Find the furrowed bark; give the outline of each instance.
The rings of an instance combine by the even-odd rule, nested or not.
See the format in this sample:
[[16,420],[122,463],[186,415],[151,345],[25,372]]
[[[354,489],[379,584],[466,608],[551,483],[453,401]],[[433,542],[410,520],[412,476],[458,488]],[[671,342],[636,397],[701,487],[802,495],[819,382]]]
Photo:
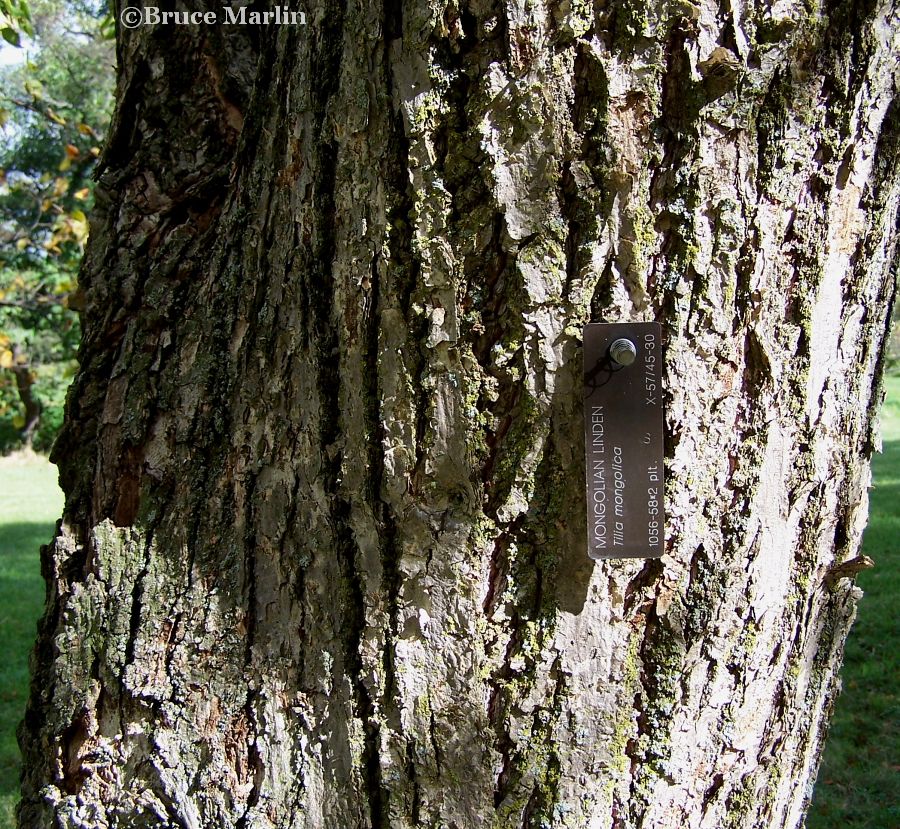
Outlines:
[[[118,108],[99,176],[90,247],[80,280],[86,295],[80,365],[55,453],[68,503],[56,538],[42,553],[48,600],[34,655],[32,696],[20,736],[25,758],[20,827],[457,827],[795,827],[802,824],[859,590],[828,572],[858,554],[897,261],[900,14],[892,2],[811,4],[398,2],[314,0],[305,27],[147,27],[119,34]],[[666,334],[667,553],[660,561],[589,561],[585,552],[580,337],[586,320],[658,319]]]

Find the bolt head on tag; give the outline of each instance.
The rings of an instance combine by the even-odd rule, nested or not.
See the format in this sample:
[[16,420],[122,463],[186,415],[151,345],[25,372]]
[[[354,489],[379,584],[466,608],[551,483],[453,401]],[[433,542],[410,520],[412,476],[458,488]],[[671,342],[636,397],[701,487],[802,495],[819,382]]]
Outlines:
[[664,543],[664,520],[663,503],[664,483],[661,326],[657,323],[590,323],[584,327],[584,404],[588,546],[589,556],[596,559],[662,556]]
[[609,351],[612,358],[617,364],[624,367],[632,364],[635,360],[637,353],[636,346],[631,340],[624,338],[619,338],[612,343]]

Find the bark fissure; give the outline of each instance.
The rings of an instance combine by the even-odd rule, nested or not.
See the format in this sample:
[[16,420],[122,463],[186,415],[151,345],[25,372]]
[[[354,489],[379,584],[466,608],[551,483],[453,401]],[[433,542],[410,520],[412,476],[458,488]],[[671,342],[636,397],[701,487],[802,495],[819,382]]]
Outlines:
[[360,553],[355,540],[351,523],[351,507],[341,486],[344,464],[352,461],[344,456],[342,429],[344,425],[340,402],[342,350],[336,323],[342,311],[336,304],[337,293],[334,266],[336,254],[334,220],[339,147],[326,136],[326,114],[337,92],[336,82],[340,75],[340,54],[338,45],[343,32],[342,22],[338,22],[325,40],[326,62],[321,68],[324,89],[319,98],[319,164],[316,196],[319,238],[315,260],[318,264],[320,284],[315,318],[318,330],[317,346],[319,371],[318,386],[323,405],[320,430],[320,449],[323,458],[333,459],[325,465],[326,472],[324,485],[330,501],[330,516],[336,553],[339,560],[344,594],[342,598],[344,657],[354,696],[355,711],[364,731],[363,770],[371,829],[382,829],[386,824],[386,807],[381,776],[379,720],[372,696],[363,676],[364,668],[360,647],[366,629],[365,608],[365,591],[359,566]]

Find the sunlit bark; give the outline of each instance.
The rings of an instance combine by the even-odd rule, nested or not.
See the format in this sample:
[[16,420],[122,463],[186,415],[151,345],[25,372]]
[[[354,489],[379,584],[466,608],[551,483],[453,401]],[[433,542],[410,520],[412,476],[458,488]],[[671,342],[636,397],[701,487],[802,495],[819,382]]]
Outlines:
[[[850,580],[826,575],[859,549],[897,248],[899,11],[890,3],[770,4],[414,2],[375,4],[314,0],[305,27],[149,27],[121,33],[118,108],[101,173],[83,284],[87,295],[81,365],[55,452],[68,502],[56,542],[43,553],[49,598],[34,657],[34,688],[21,736],[26,761],[20,827],[327,827],[642,827],[797,827],[803,820],[857,594]],[[667,552],[661,560],[593,562],[586,558],[580,333],[586,320],[659,320],[666,344]]]

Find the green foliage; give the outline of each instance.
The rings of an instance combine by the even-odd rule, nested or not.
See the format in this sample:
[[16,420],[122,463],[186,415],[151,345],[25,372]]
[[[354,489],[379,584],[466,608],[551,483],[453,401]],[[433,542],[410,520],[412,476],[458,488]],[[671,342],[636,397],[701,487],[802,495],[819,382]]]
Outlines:
[[0,296],[11,303],[11,307],[0,307],[0,452],[5,452],[19,444],[25,423],[15,370],[27,372],[32,384],[31,391],[42,407],[41,416],[32,436],[34,447],[47,451],[61,422],[65,390],[74,373],[76,352],[80,333],[78,317],[68,306],[70,293],[73,287],[72,273],[50,258],[41,269],[17,271],[11,268],[0,269]]
[[23,0],[0,0],[0,36],[7,42],[17,47],[21,45],[21,34],[31,35],[33,32],[28,4]]
[[895,301],[892,323],[892,329],[889,337],[886,358],[886,372],[894,374],[900,373],[900,322],[897,317],[900,317],[900,308]]
[[900,777],[897,773],[897,759],[900,755],[900,695],[896,679],[900,676],[900,653],[896,645],[900,632],[895,600],[900,591],[900,480],[900,377],[887,378],[887,399],[881,415],[884,452],[873,460],[875,484],[870,497],[870,521],[864,537],[863,551],[875,561],[876,567],[859,575],[856,583],[866,592],[859,606],[858,618],[848,638],[842,675],[843,691],[837,702],[807,822],[808,829],[858,829],[900,826]]
[[107,16],[105,7],[78,0],[37,0],[31,4],[33,39],[27,58],[19,65],[0,71],[0,122],[6,141],[0,152],[0,451],[6,451],[22,441],[47,449],[60,423],[65,389],[72,375],[79,337],[77,272],[88,234],[87,214],[92,204],[92,173],[108,123],[112,103],[113,47],[102,31]]

